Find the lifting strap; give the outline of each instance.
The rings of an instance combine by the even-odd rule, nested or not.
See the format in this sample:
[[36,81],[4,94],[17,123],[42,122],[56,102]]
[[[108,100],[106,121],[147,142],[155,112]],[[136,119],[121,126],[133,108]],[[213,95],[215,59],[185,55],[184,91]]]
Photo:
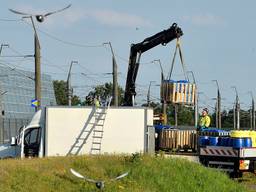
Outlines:
[[171,76],[173,71],[175,60],[177,54],[177,50],[179,50],[179,55],[182,66],[183,71],[185,79],[186,80],[188,80],[188,77],[186,71],[185,65],[182,54],[180,42],[179,38],[177,38],[175,51],[174,54],[172,61],[171,69],[168,77],[166,78],[169,80],[171,80]]

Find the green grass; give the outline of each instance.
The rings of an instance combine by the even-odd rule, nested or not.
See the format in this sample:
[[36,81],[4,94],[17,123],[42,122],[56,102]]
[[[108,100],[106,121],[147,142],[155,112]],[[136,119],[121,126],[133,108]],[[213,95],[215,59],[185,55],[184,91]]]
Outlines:
[[86,191],[97,191],[95,185],[84,181],[75,177],[70,173],[69,169],[72,168],[84,175],[91,178],[98,179],[108,180],[117,176],[129,170],[129,175],[118,181],[106,183],[105,190],[107,192],[121,191],[126,192],[212,192],[224,192],[228,191],[233,192],[238,192],[249,191],[243,185],[236,181],[231,180],[224,174],[216,170],[208,169],[196,163],[189,162],[185,160],[174,158],[155,157],[149,156],[131,155],[133,156],[97,156],[61,157],[38,159],[27,159],[21,160],[17,159],[3,160],[0,161],[0,191],[9,192],[9,191],[22,192],[26,192],[30,191],[37,192],[45,192],[58,191],[62,192],[69,191],[79,192]]

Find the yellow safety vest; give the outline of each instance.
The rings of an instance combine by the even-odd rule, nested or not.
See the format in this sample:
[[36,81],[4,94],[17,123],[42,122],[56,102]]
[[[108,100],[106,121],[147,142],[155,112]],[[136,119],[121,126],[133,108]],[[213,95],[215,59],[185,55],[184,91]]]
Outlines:
[[211,122],[211,120],[209,116],[207,115],[203,117],[200,119],[200,126],[203,127],[209,127]]
[[100,103],[98,99],[96,99],[95,102],[95,107],[98,107],[96,108],[100,107]]

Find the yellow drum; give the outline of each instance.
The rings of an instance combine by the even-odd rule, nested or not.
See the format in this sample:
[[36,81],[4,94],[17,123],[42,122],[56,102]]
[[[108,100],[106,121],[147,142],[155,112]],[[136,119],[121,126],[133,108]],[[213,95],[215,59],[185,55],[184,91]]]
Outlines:
[[252,140],[252,147],[256,147],[256,131],[250,131],[250,133],[249,133]]
[[244,130],[233,130],[231,131],[230,132],[230,137],[237,138],[244,138],[248,137],[246,138],[250,137],[252,141],[252,147],[256,147],[256,131]]

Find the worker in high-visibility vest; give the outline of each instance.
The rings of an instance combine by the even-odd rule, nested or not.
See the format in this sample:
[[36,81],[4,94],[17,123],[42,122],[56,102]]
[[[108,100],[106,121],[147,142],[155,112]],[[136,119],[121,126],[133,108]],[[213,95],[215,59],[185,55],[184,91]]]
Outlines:
[[199,130],[206,129],[204,128],[209,128],[209,127],[211,123],[211,119],[209,115],[208,116],[209,110],[206,108],[204,108],[202,112],[202,114],[199,124]]
[[99,108],[101,104],[100,103],[100,97],[98,96],[97,95],[94,99],[94,104],[96,108]]

